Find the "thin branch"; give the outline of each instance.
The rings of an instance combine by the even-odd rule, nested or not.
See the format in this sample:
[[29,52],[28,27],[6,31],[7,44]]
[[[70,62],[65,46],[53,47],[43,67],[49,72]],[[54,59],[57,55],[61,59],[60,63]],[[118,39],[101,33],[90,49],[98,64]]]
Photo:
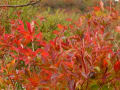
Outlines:
[[30,6],[40,3],[41,0],[39,0],[34,2],[30,1],[29,3],[21,5],[0,5],[0,9],[2,7],[12,7],[10,8],[22,7]]

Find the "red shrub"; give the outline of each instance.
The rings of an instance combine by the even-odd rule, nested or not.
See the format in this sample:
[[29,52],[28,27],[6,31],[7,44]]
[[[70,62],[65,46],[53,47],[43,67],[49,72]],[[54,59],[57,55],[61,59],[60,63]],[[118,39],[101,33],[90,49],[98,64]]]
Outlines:
[[[116,75],[114,74],[120,70],[120,61],[116,61],[116,59],[120,57],[118,56],[120,55],[116,54],[118,50],[114,50],[115,45],[112,43],[111,36],[114,33],[107,31],[109,26],[114,19],[111,17],[112,18],[107,18],[107,16],[100,16],[102,17],[96,16],[93,12],[89,18],[87,15],[83,17],[85,18],[80,18],[78,21],[73,24],[70,24],[68,27],[60,24],[58,24],[58,29],[59,27],[60,31],[53,31],[54,34],[58,34],[56,38],[48,42],[44,40],[44,37],[40,31],[37,35],[35,32],[34,22],[31,23],[27,22],[27,29],[25,29],[23,22],[19,20],[14,23],[13,22],[10,24],[16,24],[13,29],[13,26],[11,32],[12,33],[6,34],[3,30],[3,34],[1,34],[0,39],[0,46],[1,54],[0,52],[1,60],[1,68],[0,81],[3,82],[3,85],[9,87],[10,84],[15,90],[16,84],[17,83],[18,83],[27,89],[37,89],[40,87],[44,87],[63,90],[64,88],[62,87],[68,88],[71,90],[76,90],[74,89],[81,86],[82,89],[86,84],[86,89],[89,89],[89,82],[91,85],[91,79],[96,79],[96,83],[97,81],[99,86],[100,85],[108,83],[112,83],[112,80],[116,80]],[[72,33],[72,36],[65,37],[64,32],[71,33]],[[114,67],[115,73],[110,70]],[[8,59],[12,60],[8,62],[5,61]],[[68,30],[69,28],[70,27],[71,30]],[[116,63],[113,65],[114,61]],[[76,34],[74,33],[79,32]]]

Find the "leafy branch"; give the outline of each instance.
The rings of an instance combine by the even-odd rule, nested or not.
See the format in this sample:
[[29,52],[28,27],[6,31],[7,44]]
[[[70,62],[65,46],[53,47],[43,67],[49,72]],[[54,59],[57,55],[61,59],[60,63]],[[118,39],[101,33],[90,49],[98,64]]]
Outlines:
[[40,3],[41,0],[39,0],[34,2],[32,1],[28,2],[27,4],[19,5],[0,5],[0,9],[2,7],[12,7],[10,8],[22,7],[30,6]]

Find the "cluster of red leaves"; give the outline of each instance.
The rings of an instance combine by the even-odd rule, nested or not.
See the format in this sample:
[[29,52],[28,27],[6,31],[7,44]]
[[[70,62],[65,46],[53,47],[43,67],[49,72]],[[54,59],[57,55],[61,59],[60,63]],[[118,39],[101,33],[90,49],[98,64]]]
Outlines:
[[[116,19],[111,16],[109,17],[106,16],[98,17],[93,13],[91,13],[89,18],[86,14],[86,16],[82,17],[76,22],[67,26],[63,26],[65,25],[58,24],[58,31],[54,31],[53,34],[56,34],[56,38],[48,42],[44,40],[42,33],[43,32],[40,32],[36,34],[35,25],[35,21],[31,22],[32,23],[26,22],[27,29],[25,29],[24,24],[21,20],[12,21],[11,26],[11,33],[7,34],[4,29],[5,28],[0,27],[0,51],[3,53],[0,53],[1,64],[1,68],[0,81],[7,87],[12,86],[14,90],[16,87],[16,83],[18,83],[28,90],[32,90],[41,88],[47,90],[45,89],[49,90],[49,88],[64,90],[65,88],[69,88],[70,90],[74,90],[79,86],[83,86],[86,82],[89,83],[89,80],[94,76],[91,76],[91,72],[95,72],[96,80],[100,80],[100,84],[103,83],[112,83],[112,81],[113,80],[120,80],[120,77],[117,76],[120,74],[120,48],[117,48],[117,50],[114,50],[114,44],[111,42],[114,40],[111,36],[111,32],[107,31],[108,30],[107,28],[113,23],[109,23],[116,20]],[[66,32],[71,33],[80,32],[82,33],[78,34],[67,37],[63,34]],[[9,59],[10,62],[7,63],[5,62]],[[85,26],[84,24],[85,21]],[[70,29],[72,30],[67,30]]]

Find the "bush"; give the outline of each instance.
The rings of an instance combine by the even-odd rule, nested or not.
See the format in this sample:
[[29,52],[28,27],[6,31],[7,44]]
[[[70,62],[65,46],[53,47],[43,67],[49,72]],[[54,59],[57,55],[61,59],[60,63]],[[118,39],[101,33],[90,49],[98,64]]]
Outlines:
[[[0,27],[0,65],[1,67],[0,72],[0,89],[28,90],[39,89],[54,89],[58,90],[69,89],[69,90],[82,89],[92,90],[101,88],[107,90],[118,89],[120,85],[119,77],[120,71],[120,47],[119,49],[120,43],[119,39],[120,35],[120,28],[119,23],[120,17],[117,11],[113,10],[111,14],[105,13],[99,10],[87,14],[80,16],[78,20],[74,21],[73,22],[71,18],[67,18],[67,22],[61,20],[64,20],[60,13],[56,13],[55,17],[48,16],[47,19],[49,21],[43,22],[45,18],[40,18],[42,23],[38,21],[24,22],[21,19],[11,20],[10,29],[11,30],[8,34],[3,26]],[[48,35],[53,35],[56,37],[49,39]],[[54,21],[58,19],[60,21]]]

